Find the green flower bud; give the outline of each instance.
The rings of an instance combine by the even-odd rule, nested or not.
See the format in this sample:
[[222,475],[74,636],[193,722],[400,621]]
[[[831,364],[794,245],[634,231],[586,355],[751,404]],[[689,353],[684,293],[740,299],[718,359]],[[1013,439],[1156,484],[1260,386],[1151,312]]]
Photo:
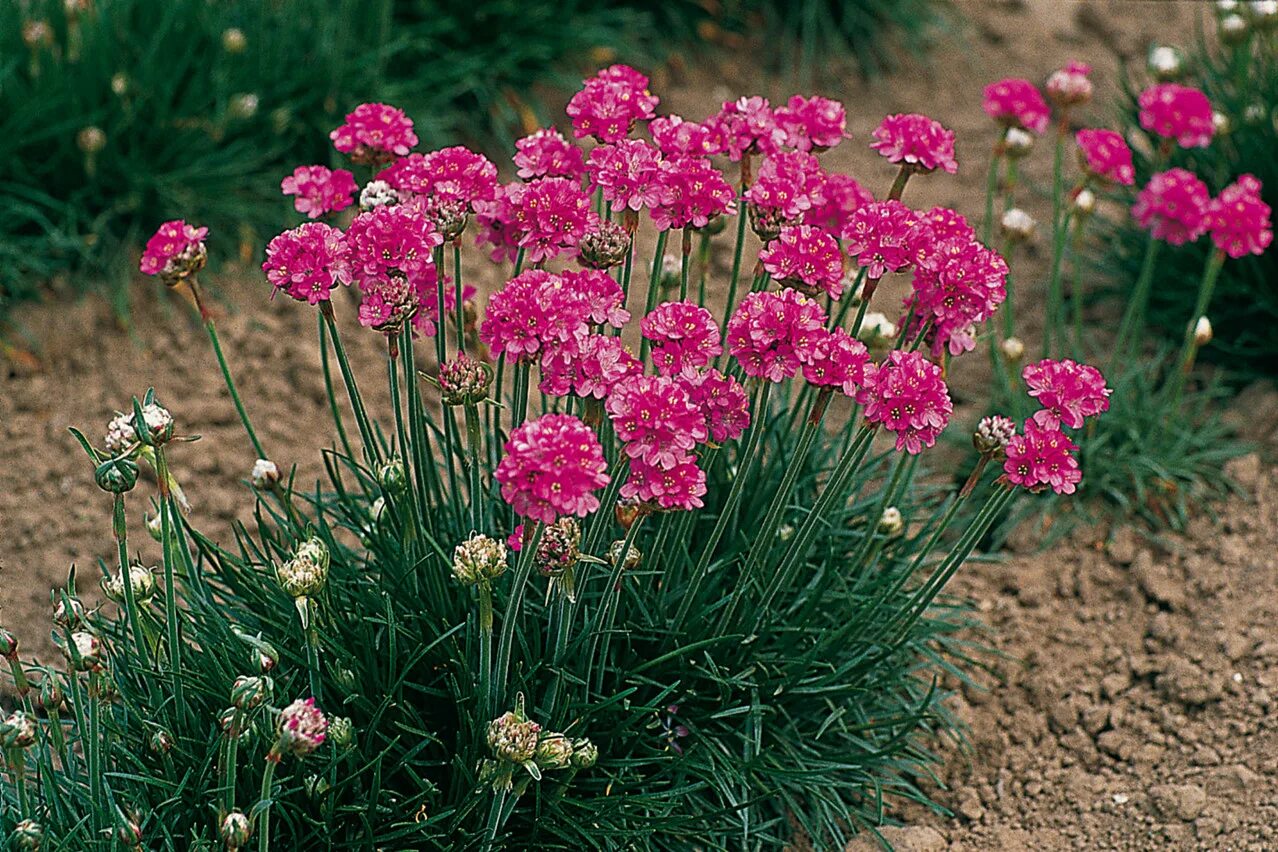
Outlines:
[[900,535],[904,529],[904,523],[902,515],[900,511],[897,507],[888,507],[883,511],[878,524],[878,531],[883,534],[889,537],[894,537]]
[[42,826],[34,820],[26,819],[17,823],[11,836],[15,848],[21,852],[39,852],[43,845],[44,837],[44,831]]
[[571,765],[577,769],[587,769],[594,766],[598,758],[598,748],[587,738],[579,738],[572,742],[572,749]]
[[330,566],[330,555],[328,547],[318,537],[311,537],[299,545],[292,558],[277,568],[277,576],[282,588],[290,595],[295,598],[314,595],[321,591],[326,584]]
[[438,379],[441,390],[441,398],[445,405],[455,406],[479,403],[487,397],[489,386],[493,379],[493,370],[489,365],[463,353],[459,352],[453,360],[447,362],[440,368]]
[[[626,570],[634,570],[641,564],[642,556],[641,552],[635,546],[631,545],[626,555],[625,561],[622,567]],[[614,540],[609,547],[609,560],[612,565],[616,566],[621,558],[622,550],[625,546],[624,540]]]
[[508,711],[489,723],[487,734],[487,742],[494,756],[500,760],[518,764],[525,764],[532,760],[538,747],[541,726],[527,717],[524,711],[524,699],[521,693],[516,700],[516,705],[514,711]]
[[[156,582],[153,569],[145,567],[137,563],[129,565],[129,578],[135,600],[141,607],[150,602],[156,591]],[[101,585],[104,593],[109,599],[118,604],[127,603],[127,591],[125,585],[123,571],[117,570],[113,576],[103,579]]]
[[171,751],[174,745],[173,737],[167,730],[160,728],[153,732],[148,742],[148,746],[153,753],[161,756]]
[[598,228],[585,234],[579,241],[579,258],[583,266],[594,269],[605,270],[621,265],[628,254],[631,244],[630,234],[620,224],[604,221],[599,224]]
[[116,458],[102,463],[95,470],[95,480],[100,489],[109,493],[118,494],[126,493],[135,487],[138,476],[138,466],[128,458]]
[[228,850],[238,850],[247,845],[252,835],[252,825],[247,816],[241,812],[237,810],[227,813],[223,818],[219,827],[219,836],[225,844]]
[[16,711],[0,721],[0,747],[7,749],[26,749],[36,742],[36,729],[35,720],[28,714],[23,711]]
[[59,677],[50,673],[41,680],[39,701],[40,705],[45,712],[50,714],[61,711],[65,702],[65,693],[61,687]]
[[327,793],[331,786],[326,779],[314,774],[310,774],[304,780],[304,787],[308,796],[313,799],[317,799],[321,798]]
[[230,694],[231,702],[236,708],[246,711],[259,707],[272,696],[273,684],[271,678],[264,676],[240,676],[234,681]]
[[157,542],[162,542],[163,530],[163,520],[161,514],[157,514],[153,516],[147,515],[145,523],[147,531],[151,538]]
[[408,478],[403,462],[398,458],[391,458],[380,466],[377,472],[377,478],[380,486],[385,492],[393,497],[399,497],[406,493],[408,486]]
[[355,734],[353,724],[349,717],[334,717],[329,721],[328,738],[338,752],[344,752],[353,747],[355,740]]
[[63,640],[63,651],[76,671],[86,672],[100,670],[102,666],[102,648],[100,640],[94,634],[84,631],[76,631],[71,634],[71,641],[68,646]]
[[19,645],[17,638],[9,631],[6,628],[0,627],[0,656],[8,659],[12,659],[16,658]]
[[540,736],[533,759],[542,770],[556,770],[568,767],[573,753],[572,743],[564,734],[556,732],[547,732]]

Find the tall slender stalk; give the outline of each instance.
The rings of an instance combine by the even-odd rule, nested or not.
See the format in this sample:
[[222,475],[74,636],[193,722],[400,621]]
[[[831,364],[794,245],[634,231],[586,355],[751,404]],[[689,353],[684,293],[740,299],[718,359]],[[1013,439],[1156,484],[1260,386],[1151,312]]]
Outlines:
[[1112,372],[1116,364],[1126,358],[1131,347],[1135,345],[1144,329],[1146,312],[1152,288],[1153,273],[1162,242],[1150,236],[1139,276],[1131,294],[1114,343],[1111,357],[1106,372]]
[[136,652],[144,667],[150,668],[150,656],[141,624],[136,595],[133,585],[127,551],[128,546],[124,494],[113,494],[113,532],[117,545],[118,563],[124,587],[126,618],[133,636]]
[[257,828],[259,852],[270,852],[270,813],[272,805],[272,789],[275,769],[278,759],[273,752],[267,758],[264,769],[259,799],[260,814],[258,818],[260,822]]
[[1063,212],[1063,159],[1067,126],[1062,116],[1054,148],[1052,196],[1053,220],[1053,250],[1050,269],[1045,322],[1042,345],[1042,356],[1046,358],[1053,353],[1052,340],[1054,333],[1064,338],[1063,316],[1062,311],[1063,297],[1061,283],[1061,270],[1068,227],[1069,214]]
[[178,718],[185,719],[186,711],[183,682],[181,674],[181,647],[177,608],[177,587],[175,579],[175,570],[177,539],[175,527],[177,523],[175,502],[169,487],[169,473],[164,447],[155,447],[157,478],[160,484],[161,540],[162,545],[165,591],[165,613],[167,644],[166,664],[174,695]]
[[324,301],[320,303],[320,311],[326,323],[347,391],[349,399],[365,449],[365,453],[374,464],[380,461],[380,451],[375,441],[369,419],[362,400],[355,377],[337,327],[331,302]]
[[220,344],[214,319],[205,305],[197,279],[193,276],[188,280],[193,297],[211,343],[225,383],[242,424],[258,458],[268,458],[254,429],[239,394]]
[[1223,251],[1216,249],[1209,255],[1199,288],[1194,310],[1187,324],[1177,365],[1169,379],[1170,391],[1169,395],[1173,411],[1177,408],[1189,373],[1192,367],[1198,348],[1196,338],[1196,326],[1199,319],[1206,316],[1218,277],[1226,257]]

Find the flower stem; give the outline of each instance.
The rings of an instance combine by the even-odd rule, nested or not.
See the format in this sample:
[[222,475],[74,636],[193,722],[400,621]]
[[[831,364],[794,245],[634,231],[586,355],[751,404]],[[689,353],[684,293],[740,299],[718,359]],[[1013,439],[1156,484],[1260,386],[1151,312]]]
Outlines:
[[380,453],[374,440],[369,420],[343,343],[337,328],[331,302],[323,300],[320,304],[320,310],[324,318],[333,341],[334,349],[360,433],[368,458],[375,463],[380,461]]
[[457,346],[458,353],[464,351],[465,343],[464,291],[462,273],[461,248],[461,241],[459,237],[453,240],[453,260],[455,300]]
[[133,634],[137,656],[148,669],[150,665],[149,652],[142,629],[135,592],[129,567],[127,551],[127,530],[124,498],[124,494],[115,494],[113,510],[113,533],[117,544],[118,558],[125,594],[126,619]]
[[468,450],[469,497],[471,505],[471,523],[473,531],[480,531],[483,526],[483,510],[486,496],[483,492],[480,464],[480,453],[482,440],[479,413],[477,405],[469,403],[464,406],[464,414],[467,434]]
[[982,242],[988,245],[992,236],[994,221],[995,196],[997,196],[999,171],[1002,164],[1003,152],[1002,137],[995,144],[987,174],[984,216],[982,226]]
[[1126,358],[1131,347],[1137,343],[1145,325],[1145,314],[1151,291],[1153,274],[1161,242],[1151,236],[1147,246],[1142,268],[1122,319],[1106,372],[1111,372],[1117,363]]
[[213,317],[205,306],[197,279],[193,276],[188,279],[192,294],[203,321],[226,385],[242,424],[258,457],[264,459],[268,458],[253,428],[230,371],[221,346]]
[[260,822],[258,829],[258,844],[259,852],[270,852],[270,811],[272,803],[272,788],[275,768],[277,760],[273,753],[267,757],[261,786],[259,807],[261,807]]
[[1225,260],[1226,254],[1218,249],[1210,254],[1202,277],[1194,310],[1187,325],[1177,366],[1170,379],[1170,398],[1173,411],[1178,407],[1188,374],[1192,368],[1198,348],[1196,341],[1196,325],[1199,319],[1205,316],[1210,303],[1216,282]]
[[331,415],[337,431],[340,443],[346,456],[353,460],[354,456],[344,424],[334,391],[328,355],[328,332],[324,315],[317,313],[320,357],[325,388]]
[[692,243],[692,232],[689,227],[682,228],[680,282],[680,301],[686,301],[688,292],[689,271]]
[[526,586],[535,561],[535,554],[541,538],[543,524],[538,521],[523,543],[514,573],[507,604],[503,612],[503,625],[497,652],[496,676],[493,681],[492,710],[500,704],[505,696],[516,627],[522,607]]
[[[655,307],[660,287],[660,282],[666,246],[669,234],[668,229],[659,232],[655,249],[648,290],[646,297],[645,314],[651,312]],[[650,341],[645,337],[641,344],[640,362],[646,361],[650,347]]]
[[1066,126],[1062,120],[1054,148],[1052,197],[1053,215],[1053,248],[1047,296],[1047,307],[1043,334],[1042,355],[1045,358],[1052,354],[1052,338],[1054,331],[1064,338],[1062,309],[1063,297],[1061,283],[1061,269],[1068,228],[1069,215],[1063,213],[1063,160],[1066,132]]
[[157,469],[157,478],[160,484],[161,537],[163,558],[165,589],[165,609],[167,640],[167,666],[172,685],[179,719],[186,719],[186,711],[181,673],[181,650],[176,595],[175,569],[177,538],[174,526],[178,521],[174,501],[168,484],[169,474],[165,452],[162,447],[156,447],[154,452]]
[[886,197],[886,200],[900,200],[910,176],[913,172],[913,167],[908,163],[902,162],[900,169],[893,182]]
[[479,602],[479,656],[480,706],[482,714],[480,721],[483,725],[496,716],[492,675],[493,609],[491,584],[486,580],[482,580],[477,586]]
[[727,330],[727,320],[731,317],[735,304],[739,282],[742,263],[747,217],[744,196],[746,188],[744,179],[737,195],[737,229],[732,268],[724,318],[721,343],[726,342]]

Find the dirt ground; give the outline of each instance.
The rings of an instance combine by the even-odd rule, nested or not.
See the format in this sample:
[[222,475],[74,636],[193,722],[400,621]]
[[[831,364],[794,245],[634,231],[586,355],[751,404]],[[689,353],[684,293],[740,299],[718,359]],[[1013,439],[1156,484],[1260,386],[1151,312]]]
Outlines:
[[[1003,563],[970,565],[953,588],[980,602],[1003,654],[984,690],[967,690],[957,705],[971,727],[971,750],[953,755],[937,798],[956,813],[951,820],[908,809],[895,814],[912,828],[888,834],[901,849],[1260,849],[1277,847],[1278,740],[1268,724],[1278,643],[1271,628],[1278,602],[1278,476],[1262,455],[1239,461],[1234,470],[1247,495],[1204,510],[1186,534],[1149,541],[1131,532],[1086,531],[1050,554],[1020,553]],[[138,280],[128,334],[100,299],[30,308],[16,319],[40,340],[39,364],[0,361],[0,431],[5,463],[0,469],[0,623],[17,633],[27,653],[48,658],[49,591],[74,563],[84,586],[96,586],[98,560],[113,558],[109,499],[93,485],[90,466],[65,431],[72,424],[98,436],[113,412],[152,385],[177,418],[179,431],[204,437],[173,452],[175,471],[190,496],[196,525],[220,538],[252,509],[242,483],[254,461],[198,323],[181,298],[157,298],[154,283]],[[979,109],[982,85],[1009,74],[1039,80],[1071,58],[1093,62],[1102,94],[1091,110],[1097,124],[1109,118],[1103,94],[1115,88],[1116,53],[1139,58],[1150,41],[1188,42],[1205,3],[968,0],[956,4],[961,33],[924,66],[912,65],[868,86],[850,77],[820,92],[848,103],[852,139],[823,157],[828,168],[848,171],[881,192],[893,175],[865,144],[882,115],[895,111],[925,111],[959,132],[960,173],[913,181],[905,199],[918,207],[942,203],[979,218],[992,128]],[[301,487],[320,476],[319,450],[332,442],[312,310],[285,299],[269,300],[269,286],[250,267],[207,278],[218,302],[223,343],[263,443],[281,467],[296,464]],[[716,58],[713,70],[692,56],[654,76],[663,109],[699,118],[738,93],[786,94],[784,84],[762,81],[748,57]],[[337,305],[371,411],[387,411],[380,337],[355,327],[351,304]],[[141,498],[130,502],[131,549],[153,563],[160,553],[143,528]],[[1020,276],[1029,295],[1046,246],[1032,246]],[[1252,417],[1250,433],[1271,451],[1278,423]],[[1040,150],[1028,172],[1042,184],[1051,158]],[[1023,193],[1030,211],[1044,222],[1043,198]],[[1272,395],[1258,389],[1248,412],[1273,404]],[[899,294],[886,287],[881,310],[893,314]],[[984,380],[976,366],[958,385],[975,389]],[[235,246],[213,241],[211,249],[232,255]],[[486,283],[470,263],[468,283]],[[1038,331],[1030,321],[1021,333],[1032,340]]]

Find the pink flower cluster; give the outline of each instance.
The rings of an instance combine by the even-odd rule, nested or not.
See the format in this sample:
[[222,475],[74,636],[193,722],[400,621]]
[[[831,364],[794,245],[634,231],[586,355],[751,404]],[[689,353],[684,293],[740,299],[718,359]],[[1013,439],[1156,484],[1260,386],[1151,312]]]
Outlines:
[[669,469],[686,460],[696,445],[708,438],[705,415],[693,404],[686,390],[674,379],[668,376],[640,376],[625,379],[614,387],[606,402],[606,408],[618,436],[624,443],[625,455],[651,466]]
[[287,196],[296,196],[294,204],[296,210],[312,219],[345,209],[352,204],[357,187],[352,172],[343,169],[331,170],[322,165],[298,166],[292,174],[281,181],[281,192]]
[[1068,359],[1059,360],[1045,359],[1023,367],[1022,376],[1028,388],[1028,392],[1043,408],[1034,414],[1032,420],[1044,429],[1059,429],[1062,424],[1071,428],[1081,428],[1086,417],[1094,416],[1108,410],[1111,389],[1105,386],[1105,379],[1097,368]]
[[590,208],[590,200],[578,182],[565,178],[546,178],[527,184],[514,184],[506,191],[511,203],[510,219],[520,234],[518,245],[525,250],[528,262],[536,263],[553,258],[562,253],[574,254],[578,240],[596,224],[598,218]]
[[1058,494],[1072,494],[1081,478],[1078,460],[1071,454],[1079,448],[1057,428],[1043,426],[1032,419],[1025,421],[1023,434],[1012,437],[1005,449],[1004,473],[1011,483],[1036,491],[1049,486]]
[[659,100],[648,91],[648,78],[628,66],[615,65],[600,71],[595,77],[584,81],[583,88],[570,99],[566,111],[572,121],[574,134],[577,138],[592,137],[603,143],[614,143],[625,139],[637,121],[651,119]]
[[1076,135],[1082,167],[1087,173],[1101,180],[1127,186],[1134,185],[1135,177],[1131,150],[1121,133],[1106,129],[1082,129]]
[[494,472],[494,478],[500,483],[502,496],[518,515],[545,523],[553,523],[557,517],[571,515],[583,517],[597,510],[600,504],[594,492],[608,484],[607,464],[595,433],[579,419],[565,414],[546,414],[514,428],[503,449],[505,453]]
[[592,189],[600,189],[614,212],[630,209],[634,211],[655,206],[663,196],[659,183],[661,160],[657,150],[646,142],[626,139],[610,145],[600,145],[590,152],[587,169]]
[[868,422],[881,425],[897,434],[896,448],[914,454],[934,445],[937,438],[949,422],[953,407],[940,367],[926,360],[920,353],[892,350],[882,364],[868,366],[865,387],[859,392],[858,401],[865,405],[864,416]]
[[1154,174],[1148,183],[1139,193],[1131,211],[1133,216],[1142,227],[1150,229],[1153,237],[1177,246],[1197,240],[1207,229],[1207,210],[1211,199],[1208,188],[1196,175],[1182,168],[1173,168],[1167,171]]
[[271,240],[266,250],[266,259],[262,266],[268,280],[274,287],[294,299],[314,305],[331,298],[331,291],[336,284],[348,285],[351,281],[346,254],[344,235],[340,230],[320,222],[307,222],[294,229],[281,233]]
[[929,225],[914,211],[899,201],[890,200],[866,204],[854,213],[842,235],[846,249],[866,271],[867,276],[872,280],[878,279],[890,271],[900,271],[919,261],[930,248],[935,236]]
[[476,245],[490,245],[489,258],[495,263],[515,260],[518,255],[520,241],[523,235],[515,220],[512,196],[518,194],[523,185],[516,182],[498,187],[496,196],[491,202],[480,202],[475,205]]
[[1226,188],[1210,203],[1206,212],[1205,222],[1215,246],[1230,257],[1237,259],[1249,254],[1262,254],[1273,241],[1273,233],[1270,217],[1271,209],[1260,197],[1262,183],[1251,174],[1244,174]]
[[638,459],[631,459],[628,479],[619,492],[623,498],[654,504],[665,510],[690,510],[705,505],[701,499],[707,492],[705,472],[697,465],[695,456],[687,455],[668,468],[650,464]]
[[442,237],[420,211],[408,205],[380,206],[355,218],[347,230],[345,240],[352,279],[363,288],[376,289],[392,277],[402,278],[415,286],[434,273],[432,250],[443,243]]
[[826,177],[816,157],[802,151],[771,153],[763,162],[756,180],[744,197],[756,209],[773,213],[782,221],[795,221],[807,211],[824,200],[822,192]]
[[734,162],[740,161],[747,154],[776,152],[785,142],[787,133],[777,124],[775,115],[767,99],[757,96],[744,96],[736,101],[725,102],[720,110],[709,122],[720,141],[722,151]]
[[162,224],[147,242],[142,255],[139,266],[141,272],[148,275],[182,275],[186,266],[202,265],[205,254],[204,241],[208,233],[208,228],[189,225],[183,220],[171,220]]
[[710,122],[700,123],[689,121],[677,115],[655,117],[647,126],[654,143],[664,156],[671,159],[686,158],[703,158],[720,153],[722,149],[722,142],[716,130]]
[[503,288],[491,296],[485,316],[479,330],[480,340],[488,346],[494,355],[506,354],[513,359],[533,359],[553,350],[586,333],[589,305],[581,295],[567,286],[561,276],[540,270],[528,270],[507,282]]
[[730,352],[738,361],[747,376],[780,382],[795,375],[803,364],[810,359],[812,347],[818,338],[825,333],[825,313],[817,302],[787,287],[779,293],[755,292],[747,295],[730,318],[727,328],[727,340]]
[[939,354],[940,347],[947,346],[953,356],[974,348],[974,339],[968,330],[983,323],[991,317],[1006,298],[1006,280],[1009,270],[1007,263],[999,254],[973,239],[955,238],[937,244],[924,261],[915,267],[913,281],[912,307],[932,319],[933,325],[934,354]]
[[672,377],[688,394],[692,402],[701,412],[705,418],[707,431],[714,442],[720,443],[740,437],[751,422],[748,398],[740,382],[714,368],[702,371],[686,370]]
[[805,359],[802,370],[805,380],[814,386],[834,388],[849,396],[854,396],[866,385],[869,376],[870,358],[866,346],[860,341],[853,338],[841,327],[817,333]]
[[476,203],[495,200],[498,190],[498,176],[496,166],[484,156],[461,146],[456,146],[422,154],[414,153],[396,161],[376,176],[385,181],[401,193],[401,198],[407,195],[424,196],[432,206],[456,202],[471,211]]
[[413,128],[413,122],[399,109],[382,103],[364,103],[346,115],[344,123],[330,133],[330,138],[338,151],[349,155],[355,163],[376,163],[387,162],[397,156],[406,156],[419,142]]
[[772,278],[784,285],[797,287],[812,295],[822,292],[836,300],[842,295],[843,255],[836,239],[821,229],[809,225],[783,226],[777,239],[767,244],[758,257]]
[[1032,82],[1019,78],[1009,78],[988,85],[984,88],[983,109],[990,118],[1007,127],[1017,127],[1040,134],[1046,130],[1050,121],[1050,109],[1039,90]]
[[552,396],[566,396],[571,394],[584,398],[605,399],[621,381],[643,372],[642,365],[618,337],[595,334],[572,337],[567,342],[546,350],[540,362],[541,380],[539,386],[541,391]]
[[579,270],[566,270],[560,274],[566,288],[584,300],[588,319],[592,323],[599,325],[609,325],[620,329],[631,319],[631,313],[623,308],[624,295],[620,286],[613,277],[601,270],[593,269]]
[[820,202],[816,202],[803,216],[804,223],[822,227],[836,234],[841,233],[846,227],[852,215],[863,206],[874,201],[873,194],[852,177],[838,173],[825,173],[822,185]]
[[692,302],[664,302],[652,310],[641,321],[642,336],[650,341],[654,365],[660,374],[670,376],[686,371],[708,366],[721,354],[720,331],[710,311]]
[[561,177],[577,180],[585,173],[584,155],[580,148],[570,142],[557,130],[550,128],[538,130],[515,143],[517,151],[512,160],[518,169],[518,176],[526,180],[548,177]]
[[1089,102],[1092,96],[1093,86],[1090,77],[1092,69],[1089,64],[1077,61],[1071,61],[1063,68],[1052,73],[1044,86],[1049,98],[1060,106],[1066,107]]
[[906,164],[920,171],[933,171],[938,168],[952,174],[958,170],[955,155],[955,134],[931,118],[918,114],[896,114],[885,117],[873,133],[875,141],[869,146],[890,162]]
[[1142,128],[1161,137],[1176,140],[1181,147],[1205,147],[1210,144],[1214,131],[1211,103],[1205,94],[1196,89],[1173,83],[1161,83],[1148,88],[1139,95],[1138,102],[1140,108],[1139,121]]
[[808,98],[794,94],[785,106],[777,108],[774,113],[777,126],[785,133],[785,145],[799,151],[825,150],[834,147],[847,137],[846,126],[846,111],[842,103],[818,96]]
[[650,210],[654,222],[659,230],[668,230],[672,228],[704,228],[713,219],[721,215],[735,212],[735,194],[732,188],[707,158],[683,158],[662,161],[658,185],[658,201]]

